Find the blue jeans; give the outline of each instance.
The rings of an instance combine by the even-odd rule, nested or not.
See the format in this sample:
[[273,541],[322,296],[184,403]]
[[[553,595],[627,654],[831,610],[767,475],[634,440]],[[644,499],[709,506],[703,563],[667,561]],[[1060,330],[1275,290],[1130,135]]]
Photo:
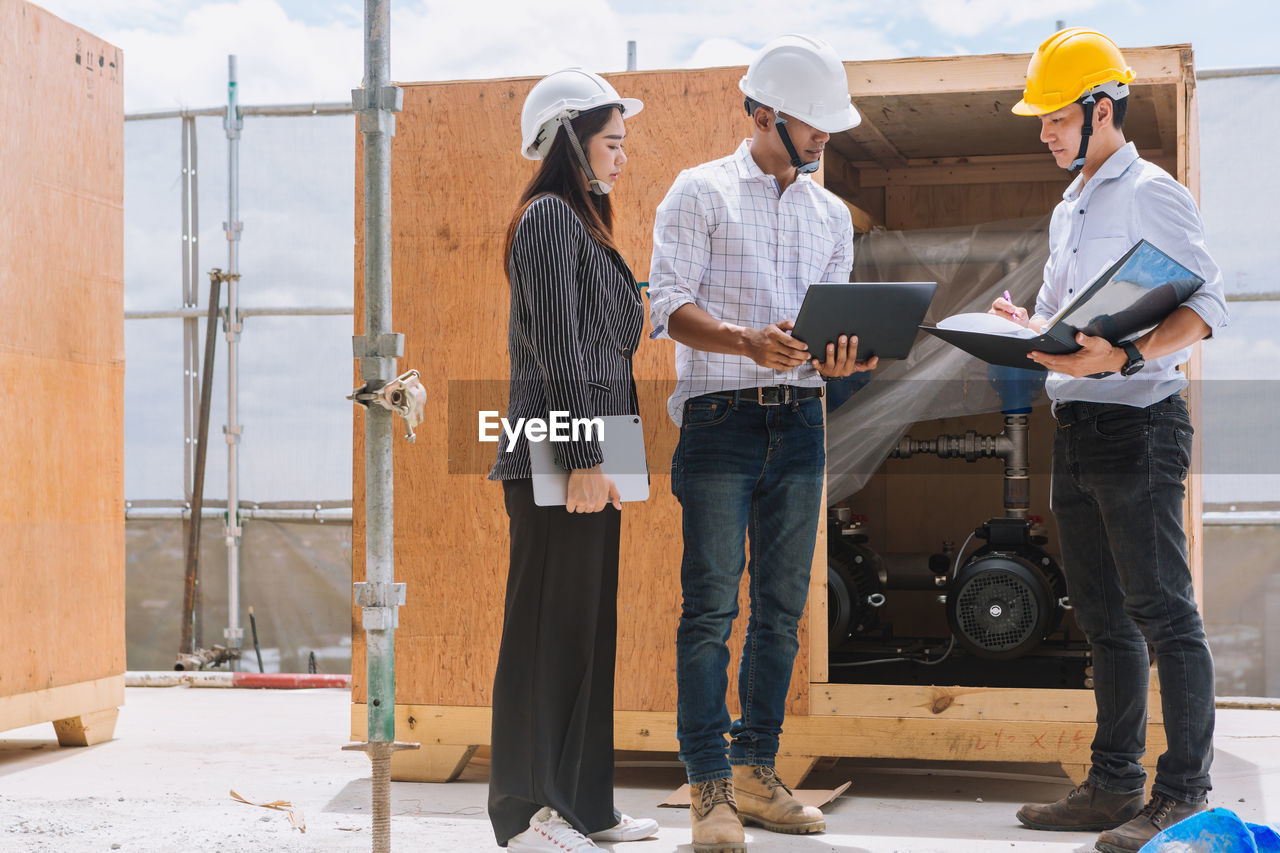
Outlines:
[[1051,505],[1058,521],[1068,588],[1076,619],[1092,646],[1097,719],[1089,779],[1101,789],[1119,793],[1142,791],[1147,776],[1140,762],[1145,750],[1150,642],[1155,651],[1168,748],[1159,758],[1153,790],[1184,802],[1204,801],[1210,785],[1214,720],[1214,675],[1212,659],[1194,597],[1183,526],[1184,481],[1189,469],[1193,433],[1185,403],[1175,395],[1144,409],[1120,405],[1076,402],[1058,407]]
[[[685,403],[680,439],[672,462],[672,488],[683,509],[682,612],[677,631],[677,730],[682,758],[691,784],[731,776],[731,765],[772,765],[777,754],[794,659],[798,650],[797,627],[806,602],[821,501],[825,458],[822,399],[811,398],[776,406],[760,406],[748,391],[740,397],[704,394]],[[741,717],[731,725],[726,703],[728,654],[727,643],[738,609],[738,589],[745,562],[744,541],[750,536],[750,614],[738,681]],[[726,756],[725,733],[731,737]]]

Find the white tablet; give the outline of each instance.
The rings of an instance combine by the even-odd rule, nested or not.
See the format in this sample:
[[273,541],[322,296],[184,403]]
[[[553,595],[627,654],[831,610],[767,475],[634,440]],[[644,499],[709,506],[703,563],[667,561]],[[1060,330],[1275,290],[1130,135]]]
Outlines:
[[[640,417],[635,415],[601,416],[603,460],[601,464],[602,471],[614,480],[623,502],[644,501],[649,497],[649,476],[645,456],[643,426]],[[566,504],[569,472],[560,467],[556,459],[555,442],[548,440],[528,442],[530,453],[535,504],[539,506],[562,506]]]

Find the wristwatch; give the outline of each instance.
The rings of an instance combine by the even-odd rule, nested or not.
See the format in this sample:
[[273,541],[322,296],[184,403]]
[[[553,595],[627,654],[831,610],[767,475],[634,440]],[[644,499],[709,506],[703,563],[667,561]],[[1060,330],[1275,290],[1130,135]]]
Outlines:
[[1131,342],[1125,342],[1122,346],[1127,356],[1127,360],[1119,371],[1122,376],[1131,376],[1142,370],[1145,366],[1145,360],[1135,343]]

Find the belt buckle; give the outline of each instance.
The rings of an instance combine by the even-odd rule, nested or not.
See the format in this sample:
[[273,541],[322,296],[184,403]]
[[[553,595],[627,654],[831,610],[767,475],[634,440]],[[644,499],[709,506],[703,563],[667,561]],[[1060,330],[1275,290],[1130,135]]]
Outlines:
[[[756,388],[757,394],[757,403],[762,406],[776,406],[781,405],[787,402],[788,390],[785,386],[763,386]],[[769,396],[774,399],[767,401],[765,392],[770,392]],[[781,399],[777,399],[779,390],[781,393]]]

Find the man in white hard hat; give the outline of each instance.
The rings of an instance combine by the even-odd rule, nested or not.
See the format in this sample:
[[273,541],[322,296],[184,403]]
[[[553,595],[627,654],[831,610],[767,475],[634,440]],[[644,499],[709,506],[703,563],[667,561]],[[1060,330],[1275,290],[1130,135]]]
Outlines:
[[[1133,853],[1166,827],[1207,808],[1214,722],[1214,666],[1196,603],[1182,522],[1184,486],[1191,458],[1193,428],[1181,393],[1188,381],[1177,368],[1189,358],[1191,346],[1228,322],[1220,271],[1205,246],[1202,220],[1191,193],[1161,168],[1142,159],[1122,129],[1134,73],[1112,40],[1094,30],[1070,27],[1043,41],[1030,62],[1023,99],[1012,108],[1015,113],[1039,117],[1042,139],[1060,167],[1078,173],[1054,211],[1050,229],[1050,254],[1033,316],[1001,297],[990,309],[1036,330],[1141,238],[1152,243],[1204,279],[1205,284],[1150,332],[1116,347],[1103,337],[1078,334],[1079,351],[1070,355],[1030,354],[1050,371],[1046,385],[1057,423],[1053,454],[1052,507],[1059,525],[1064,569],[1076,619],[1091,644],[1098,720],[1087,780],[1057,803],[1023,805],[1016,817],[1029,828],[1045,830],[1100,831],[1096,846],[1103,853]],[[1149,801],[1144,797],[1149,645],[1154,648],[1168,749],[1159,759]]]
[[[813,833],[826,828],[821,811],[798,803],[774,770],[814,551],[824,475],[824,380],[874,368],[876,362],[855,363],[856,338],[829,345],[825,364],[808,358],[805,346],[788,334],[808,286],[820,281],[849,280],[854,228],[846,205],[811,179],[831,135],[858,125],[843,64],[830,44],[807,36],[786,35],[763,47],[740,82],[753,133],[732,155],[682,172],[657,210],[649,288],[652,335],[676,340],[677,385],[667,409],[682,432],[672,463],[672,488],[683,509],[682,611],[677,634],[677,735],[691,788],[694,849],[700,853],[738,853],[745,850],[742,822],[785,833]],[[750,538],[751,611],[738,681],[741,716],[731,723],[726,705],[728,648],[748,534]]]

